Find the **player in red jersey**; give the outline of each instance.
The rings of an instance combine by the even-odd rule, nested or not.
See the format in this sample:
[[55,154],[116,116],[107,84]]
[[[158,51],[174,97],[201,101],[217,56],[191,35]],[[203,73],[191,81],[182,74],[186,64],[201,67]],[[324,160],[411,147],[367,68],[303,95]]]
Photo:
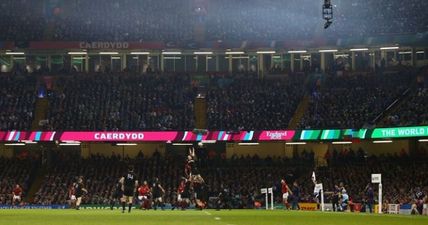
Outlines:
[[69,204],[71,208],[75,208],[77,198],[76,200],[76,197],[75,192],[74,183],[69,187],[68,194],[70,200]]
[[138,198],[141,203],[141,208],[144,209],[149,209],[149,201],[148,201],[150,193],[150,188],[146,180],[145,182],[144,180],[143,185],[141,185],[138,189]]
[[21,201],[22,193],[23,191],[19,184],[17,184],[13,190],[12,193],[13,198],[12,199],[12,205],[15,205],[16,201],[19,204]]
[[182,205],[186,203],[183,203],[182,194],[184,192],[186,184],[186,179],[182,179],[180,182],[180,183],[177,190],[177,201],[176,205],[182,209],[186,208],[184,207],[186,206]]
[[286,209],[289,209],[290,207],[288,201],[289,194],[292,194],[291,191],[288,186],[285,180],[283,178],[281,181],[281,187],[282,193],[283,203]]

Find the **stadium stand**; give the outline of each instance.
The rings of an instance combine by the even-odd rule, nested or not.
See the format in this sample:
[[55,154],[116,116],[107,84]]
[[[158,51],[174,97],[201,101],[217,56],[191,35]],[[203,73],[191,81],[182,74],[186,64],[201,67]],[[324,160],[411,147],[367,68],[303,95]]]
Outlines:
[[0,100],[0,130],[25,130],[30,129],[33,118],[35,99],[36,101],[36,82],[31,78],[20,76],[4,75],[0,75],[0,91],[1,95]]
[[209,87],[207,96],[208,104],[208,127],[213,130],[252,130],[275,129],[282,129],[287,128],[288,124],[305,92],[304,85],[305,76],[301,74],[297,75],[293,75],[283,79],[266,79],[262,81],[256,78],[243,77],[239,78],[232,77],[224,79],[219,79],[213,82],[214,84]]
[[195,94],[192,88],[189,76],[180,74],[171,75],[125,76],[117,76],[113,74],[101,74],[99,75],[78,75],[71,77],[63,77],[56,82],[56,88],[49,100],[51,105],[48,117],[50,121],[46,128],[57,130],[179,130],[193,129],[193,99]]
[[34,176],[34,171],[37,167],[39,162],[37,158],[36,159],[24,156],[27,154],[21,154],[14,158],[0,158],[0,204],[12,204],[12,191],[16,184],[18,184],[22,187],[23,191],[23,196],[26,196],[29,187],[32,181],[32,177]]
[[425,81],[428,81],[427,76],[428,69],[423,69],[421,73],[417,76],[417,88],[410,93],[410,94],[403,102],[396,111],[391,113],[384,122],[384,125],[401,126],[406,126],[424,124],[428,124],[428,116],[427,112],[428,110],[426,102],[428,102],[428,83]]
[[311,94],[311,104],[300,124],[300,128],[333,128],[362,127],[370,122],[382,112],[410,87],[415,78],[412,72],[407,72],[379,75],[374,73],[370,73],[362,75],[340,76],[332,76],[328,77],[323,80],[324,86],[321,86]]

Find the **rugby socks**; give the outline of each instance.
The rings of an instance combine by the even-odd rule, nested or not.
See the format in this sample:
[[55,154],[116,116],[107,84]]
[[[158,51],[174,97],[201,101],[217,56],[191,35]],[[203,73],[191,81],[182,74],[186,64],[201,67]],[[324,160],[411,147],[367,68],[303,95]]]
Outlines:
[[131,202],[128,206],[128,212],[130,213],[131,212],[132,204]]
[[122,213],[126,212],[125,211],[126,206],[126,202],[122,202]]

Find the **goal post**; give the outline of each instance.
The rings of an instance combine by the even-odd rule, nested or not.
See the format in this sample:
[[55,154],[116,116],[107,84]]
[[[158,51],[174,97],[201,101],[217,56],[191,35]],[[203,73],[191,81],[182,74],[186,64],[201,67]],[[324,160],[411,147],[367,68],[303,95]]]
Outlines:
[[382,214],[382,189],[381,174],[372,174],[371,177],[371,182],[374,184],[378,184],[378,213],[381,214]]

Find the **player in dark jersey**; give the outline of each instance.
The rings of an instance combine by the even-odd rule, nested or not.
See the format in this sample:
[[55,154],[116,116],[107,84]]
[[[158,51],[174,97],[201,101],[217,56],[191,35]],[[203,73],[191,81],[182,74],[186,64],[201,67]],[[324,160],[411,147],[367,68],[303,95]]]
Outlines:
[[416,208],[417,212],[421,215],[423,214],[423,206],[427,199],[427,197],[424,193],[420,188],[416,188],[415,193],[415,200]]
[[195,153],[195,149],[193,148],[189,148],[189,151],[186,160],[184,170],[186,179],[190,179],[193,173],[193,168],[195,165],[196,157]]
[[226,188],[221,185],[221,189],[218,196],[217,205],[216,210],[220,210],[220,208],[222,208],[226,209],[226,208],[230,210],[232,209],[232,205],[230,195],[229,189]]
[[134,173],[133,168],[131,165],[128,169],[128,173],[123,177],[121,178],[119,182],[121,183],[122,187],[123,194],[122,201],[122,213],[125,213],[126,203],[128,203],[128,213],[132,212],[131,211],[134,196],[136,188],[138,187],[138,182]]
[[340,189],[338,185],[335,185],[334,188],[332,196],[332,203],[333,211],[335,212],[339,210],[340,209],[339,204],[339,199]]
[[83,181],[83,177],[79,177],[77,181],[74,185],[74,189],[76,198],[76,210],[79,210],[82,200],[83,195],[88,193],[88,192],[84,187]]
[[162,198],[165,193],[165,191],[163,187],[161,185],[158,178],[155,178],[155,179],[152,185],[152,190],[151,190],[153,197],[153,206],[156,211],[157,209],[157,207],[160,206],[163,211],[164,209],[163,199]]
[[208,200],[208,193],[206,184],[203,182],[199,183],[193,183],[194,186],[195,198],[196,207],[201,210],[202,210],[205,208],[206,208]]
[[119,182],[118,181],[115,185],[114,190],[112,197],[110,201],[110,207],[112,211],[113,209],[117,199],[120,203],[120,199],[123,197],[122,184]]

